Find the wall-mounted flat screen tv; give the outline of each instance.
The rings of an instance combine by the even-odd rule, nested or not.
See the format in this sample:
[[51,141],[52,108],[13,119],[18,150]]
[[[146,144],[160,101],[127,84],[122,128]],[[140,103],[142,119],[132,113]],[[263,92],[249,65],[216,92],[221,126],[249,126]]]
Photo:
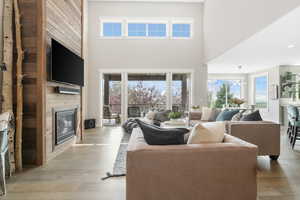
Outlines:
[[80,57],[54,39],[52,39],[51,44],[51,65],[49,66],[49,70],[50,74],[49,75],[50,81],[77,85],[82,86],[84,86],[84,60]]

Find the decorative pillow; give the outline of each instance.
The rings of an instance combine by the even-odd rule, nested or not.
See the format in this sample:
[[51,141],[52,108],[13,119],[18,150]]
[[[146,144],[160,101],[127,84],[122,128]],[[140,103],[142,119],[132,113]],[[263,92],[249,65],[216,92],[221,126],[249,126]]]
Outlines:
[[212,109],[207,107],[203,107],[202,110],[201,121],[209,121],[210,117],[211,117]]
[[238,113],[240,111],[236,109],[237,110],[228,110],[226,109],[220,113],[216,119],[216,121],[230,121],[234,115]]
[[212,108],[211,115],[209,119],[209,121],[216,121],[217,116],[220,114],[221,110],[216,108]]
[[172,110],[165,110],[167,111],[158,112],[155,114],[154,119],[156,121],[162,122],[167,121],[169,120],[168,116],[171,111]]
[[210,122],[206,123],[200,123],[195,126],[192,130],[188,139],[187,145],[188,144],[192,144],[211,143],[219,143],[223,142],[224,138],[225,128],[225,122]]
[[243,113],[246,111],[244,110],[241,111],[233,116],[231,120],[232,121],[241,121],[239,120],[243,117]]
[[155,116],[156,112],[152,111],[150,111],[146,114],[146,118],[150,120],[153,120]]
[[259,110],[255,111],[249,114],[243,115],[243,116],[240,121],[262,121],[262,118],[259,112]]
[[181,128],[175,129],[177,128],[171,129],[161,128],[154,125],[149,124],[145,123],[140,120],[137,119],[136,121],[140,127],[143,133],[146,142],[150,145],[171,145],[184,144],[184,134],[188,133],[190,131],[187,129]]

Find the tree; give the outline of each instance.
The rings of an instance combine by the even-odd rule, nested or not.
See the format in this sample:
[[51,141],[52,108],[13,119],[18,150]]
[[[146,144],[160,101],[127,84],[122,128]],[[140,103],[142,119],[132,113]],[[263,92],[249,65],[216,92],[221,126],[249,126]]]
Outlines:
[[[228,85],[224,83],[220,88],[220,90],[218,91],[216,96],[217,98],[215,102],[214,107],[218,108],[222,108],[224,104],[225,106],[226,104],[226,99],[227,97],[227,102],[229,103],[233,97],[233,94],[230,93],[230,87],[228,87]],[[227,92],[227,96],[226,94]]]
[[139,105],[144,106],[146,107],[141,109],[147,111],[147,108],[155,108],[159,105],[162,105],[166,103],[166,95],[162,94],[161,90],[157,88],[154,83],[152,87],[148,87],[144,85],[143,81],[137,81],[137,84],[131,85],[129,85],[128,90],[128,104]]

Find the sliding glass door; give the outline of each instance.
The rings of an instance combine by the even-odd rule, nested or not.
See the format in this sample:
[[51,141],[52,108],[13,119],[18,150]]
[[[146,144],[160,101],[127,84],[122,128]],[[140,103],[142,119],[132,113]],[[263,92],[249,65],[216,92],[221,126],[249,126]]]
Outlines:
[[101,93],[100,108],[100,120],[101,126],[106,125],[118,125],[129,118],[133,118],[144,117],[146,113],[151,110],[156,111],[171,110],[184,113],[189,110],[191,103],[191,81],[192,73],[174,73],[170,72],[160,73],[138,73],[130,72],[132,73],[125,72],[113,73],[101,73],[101,87],[100,95]]

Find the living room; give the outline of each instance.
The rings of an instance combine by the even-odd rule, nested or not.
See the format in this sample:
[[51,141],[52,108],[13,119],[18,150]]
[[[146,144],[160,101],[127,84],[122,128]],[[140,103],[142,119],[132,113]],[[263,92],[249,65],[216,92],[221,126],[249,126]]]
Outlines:
[[133,1],[111,0],[5,0],[0,3],[0,67],[1,117],[0,148],[1,152],[0,199],[40,200],[57,199],[116,199],[139,200],[192,199],[223,200],[257,199],[261,200],[276,199],[287,200],[300,198],[298,190],[299,150],[298,108],[300,100],[299,73],[300,57],[298,49],[300,44],[299,29],[300,2],[296,0],[281,1],[237,0],[141,0]]

